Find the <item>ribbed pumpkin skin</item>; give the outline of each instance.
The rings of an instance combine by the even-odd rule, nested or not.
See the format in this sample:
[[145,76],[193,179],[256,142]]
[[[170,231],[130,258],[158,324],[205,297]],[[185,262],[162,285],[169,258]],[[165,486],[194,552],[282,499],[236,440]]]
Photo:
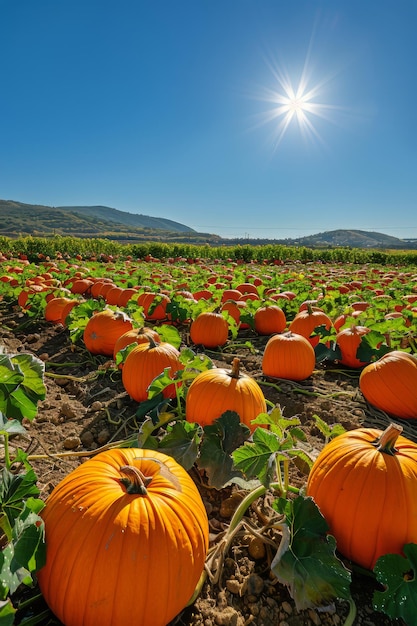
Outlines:
[[[63,479],[49,497],[42,513],[45,524],[47,553],[46,564],[37,574],[41,592],[52,611],[67,626],[126,626],[131,623],[146,626],[166,626],[185,606],[192,595],[204,566],[208,543],[208,524],[207,515],[197,488],[187,473],[174,459],[158,452],[144,449],[127,448],[103,452],[85,462]],[[147,487],[147,495],[129,494],[120,482],[120,467],[127,465],[137,467],[147,476],[152,476],[152,481]]]
[[323,448],[312,467],[307,484],[307,495],[312,496],[321,511],[337,541],[337,548],[344,556],[367,569],[373,569],[377,558],[388,553],[401,553],[404,544],[417,541],[417,444],[400,435],[395,445],[397,452],[394,456],[381,452],[372,444],[381,434],[380,430],[363,428],[349,431],[335,438]]
[[256,310],[254,314],[254,326],[257,333],[263,335],[271,335],[275,333],[280,333],[284,331],[286,327],[286,317],[284,311],[279,307],[275,305],[271,305],[269,306],[261,307]]
[[315,366],[315,353],[313,348],[306,338],[295,333],[287,332],[286,333],[274,335],[268,341],[265,347],[262,362],[262,370],[265,375],[268,376],[296,381],[304,380],[309,377],[313,373]]
[[124,348],[133,343],[138,343],[136,344],[144,343],[149,344],[149,336],[151,336],[155,342],[160,342],[160,337],[158,332],[149,327],[142,327],[140,328],[134,328],[121,335],[116,342],[114,347],[113,358],[115,358],[117,353]]
[[211,424],[226,411],[234,411],[239,414],[240,421],[248,426],[252,431],[256,428],[250,422],[260,414],[267,411],[266,403],[264,395],[256,380],[245,374],[240,374],[238,378],[231,375],[231,370],[220,368],[213,368],[199,373],[192,382],[188,390],[186,398],[186,421],[195,422],[203,426]]
[[359,380],[359,387],[366,400],[375,407],[388,413],[404,419],[417,418],[417,359],[406,353],[399,351],[392,351],[373,363],[366,366],[361,373]]
[[214,348],[225,345],[227,341],[229,329],[227,321],[221,314],[212,312],[204,312],[199,314],[191,324],[190,329],[190,337],[192,342],[197,345],[202,345],[209,348]]
[[368,364],[359,360],[356,356],[356,354],[361,342],[361,337],[369,332],[369,328],[362,326],[353,326],[353,327],[342,329],[336,336],[336,342],[340,349],[342,356],[340,363],[349,367],[356,368],[360,368]]
[[62,313],[65,307],[69,304],[75,305],[76,301],[70,298],[66,297],[54,297],[47,302],[45,306],[44,313],[45,320],[49,321],[53,323],[62,323]]
[[[148,395],[147,390],[152,380],[162,373],[164,369],[170,367],[170,376],[184,367],[179,360],[180,354],[176,348],[167,342],[156,343],[150,342],[140,344],[131,350],[127,356],[122,369],[122,382],[126,391],[133,400],[141,402],[147,399]],[[171,384],[162,391],[165,398],[175,398],[175,385]]]
[[289,325],[288,329],[292,332],[303,336],[308,339],[313,347],[319,343],[320,337],[316,336],[310,337],[312,334],[315,328],[324,325],[329,330],[332,326],[332,322],[325,312],[321,310],[314,309],[310,308],[302,310],[298,313],[296,315]]
[[115,343],[120,336],[133,328],[131,320],[121,312],[110,310],[104,310],[97,313],[90,318],[87,323],[83,335],[85,346],[90,353],[112,357]]

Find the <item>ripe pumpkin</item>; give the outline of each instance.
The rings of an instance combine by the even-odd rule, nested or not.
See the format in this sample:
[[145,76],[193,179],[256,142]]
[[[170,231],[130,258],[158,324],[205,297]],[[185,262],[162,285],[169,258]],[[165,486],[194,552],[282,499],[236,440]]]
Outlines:
[[149,337],[152,337],[155,342],[160,342],[161,340],[159,333],[155,330],[149,327],[143,326],[142,327],[129,330],[118,338],[116,342],[114,347],[113,358],[115,359],[118,352],[129,345],[133,343],[139,344],[144,343],[149,344]]
[[389,553],[401,553],[405,543],[417,543],[417,444],[401,435],[402,427],[392,423],[385,431],[369,428],[354,429],[336,437],[322,449],[311,469],[307,484],[307,494],[313,498],[330,527],[330,532],[336,539],[338,549],[344,556],[367,569],[372,569],[380,556]]
[[363,395],[368,402],[377,408],[400,418],[407,419],[417,418],[417,359],[409,354],[401,351],[393,351],[386,354],[376,361],[368,365],[362,370],[359,380],[359,386]]
[[197,345],[202,345],[208,348],[216,348],[225,345],[228,339],[229,327],[227,321],[220,313],[212,312],[202,312],[191,322],[190,329],[190,337],[192,342]]
[[307,338],[313,347],[319,343],[320,337],[317,335],[311,336],[316,327],[323,326],[328,330],[333,326],[332,321],[328,315],[321,309],[308,305],[307,308],[300,310],[290,323],[288,329],[292,332],[299,334]]
[[[138,402],[142,402],[148,398],[148,388],[152,381],[163,372],[165,368],[170,368],[171,375],[184,368],[179,359],[180,353],[175,347],[167,342],[163,342],[157,343],[150,337],[147,343],[143,343],[139,344],[129,352],[123,365],[122,372],[122,382],[126,391],[132,399]],[[176,394],[175,384],[167,386],[163,391],[164,398],[174,398]]]
[[356,355],[361,342],[361,337],[371,331],[369,328],[354,324],[349,327],[345,328],[337,333],[335,340],[340,349],[341,355],[340,363],[349,367],[356,368],[360,368],[368,364],[364,362],[358,359]]
[[45,306],[44,313],[45,320],[49,321],[53,323],[63,323],[62,318],[62,313],[66,306],[70,304],[73,306],[78,302],[76,300],[66,297],[54,297],[48,301]]
[[166,294],[149,292],[143,292],[138,296],[137,301],[138,305],[143,307],[143,313],[146,320],[152,320],[154,321],[167,319],[167,315],[166,308],[171,299]]
[[185,606],[191,597],[204,567],[208,544],[208,519],[201,497],[191,477],[174,459],[157,451],[124,447],[103,452],[83,463],[64,478],[51,493],[41,514],[45,524],[46,548],[46,564],[37,574],[40,589],[49,607],[65,626],[86,626],[139,624],[143,626],[166,626]]
[[273,335],[266,344],[262,359],[262,371],[267,376],[298,381],[306,379],[313,373],[315,366],[315,354],[314,349],[308,340],[301,335],[289,331],[281,334]]
[[231,371],[223,368],[212,368],[199,373],[191,383],[186,396],[186,420],[204,426],[212,423],[226,411],[234,411],[239,414],[240,421],[248,426],[252,431],[256,428],[250,424],[259,414],[267,411],[265,397],[260,387],[254,378],[240,372],[240,361],[237,357],[233,359]]
[[85,327],[83,335],[84,342],[87,349],[90,353],[112,357],[116,340],[123,334],[133,328],[132,322],[129,317],[121,311],[117,311],[106,309],[95,313],[88,321]]
[[275,333],[280,333],[284,331],[286,327],[286,317],[284,311],[276,305],[266,305],[268,306],[263,306],[257,309],[254,314],[254,327],[257,333],[261,335],[271,335]]

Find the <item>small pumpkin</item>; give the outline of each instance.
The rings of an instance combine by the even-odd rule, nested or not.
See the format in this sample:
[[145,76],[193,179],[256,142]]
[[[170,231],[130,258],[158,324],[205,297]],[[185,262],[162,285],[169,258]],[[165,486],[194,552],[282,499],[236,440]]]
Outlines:
[[262,359],[262,371],[267,376],[292,380],[297,381],[303,380],[312,375],[315,367],[315,354],[314,349],[309,341],[304,336],[288,331],[287,332],[274,335],[266,343]]
[[[148,342],[139,344],[130,351],[124,362],[122,370],[122,382],[126,391],[132,399],[138,402],[142,402],[148,398],[148,388],[152,381],[163,372],[166,368],[170,368],[170,374],[171,376],[184,367],[179,359],[180,353],[175,347],[167,342],[155,342],[150,336]],[[163,391],[164,398],[174,398],[176,394],[175,383],[168,385]]]
[[206,311],[201,313],[191,322],[190,329],[190,337],[192,342],[197,345],[201,345],[208,348],[216,348],[225,345],[228,339],[229,328],[227,320],[219,313]]
[[150,292],[145,291],[138,295],[137,301],[138,305],[143,307],[143,313],[146,320],[159,321],[167,318],[166,308],[171,299],[166,294]]
[[367,569],[372,569],[379,557],[388,553],[400,553],[406,543],[417,543],[417,444],[401,435],[402,427],[391,423],[385,431],[369,428],[354,429],[336,437],[322,449],[311,469],[307,484],[307,494],[313,498],[327,522],[337,542],[337,546],[342,555]]
[[261,335],[271,335],[275,333],[282,333],[286,327],[286,316],[283,310],[278,305],[266,305],[258,308],[254,314],[254,327],[257,333]]
[[186,420],[204,426],[212,423],[226,411],[233,411],[238,413],[241,422],[245,424],[253,431],[255,427],[251,423],[258,415],[267,411],[266,402],[262,390],[254,378],[240,372],[240,358],[234,357],[231,370],[215,367],[199,373],[192,382],[187,392],[186,399]]
[[172,458],[158,451],[125,447],[102,452],[79,466],[64,478],[51,493],[41,514],[45,524],[46,548],[46,564],[37,573],[40,589],[49,607],[65,626],[83,626],[139,624],[143,626],[165,626],[184,608],[191,597],[204,567],[208,544],[208,519],[200,494],[187,472]]
[[361,343],[361,338],[371,330],[367,327],[353,324],[351,326],[343,329],[338,332],[335,339],[336,343],[339,347],[342,357],[341,355],[340,364],[353,368],[360,368],[368,364],[368,363],[357,358],[357,351]]
[[410,354],[400,351],[393,351],[386,354],[376,361],[368,365],[362,370],[359,380],[359,387],[366,400],[376,408],[403,419],[417,419],[417,359]]
[[317,335],[312,335],[316,327],[323,326],[329,331],[333,324],[331,318],[321,309],[307,304],[307,307],[299,311],[289,325],[288,329],[292,332],[299,334],[307,338],[313,347],[319,343],[320,337]]
[[155,330],[149,327],[143,326],[139,328],[133,328],[129,330],[119,337],[116,342],[114,347],[113,358],[116,359],[117,353],[129,345],[134,343],[138,344],[143,343],[149,344],[149,338],[151,337],[156,342],[160,342],[161,340],[159,333]]
[[112,357],[116,340],[123,334],[134,327],[132,322],[128,316],[121,311],[116,311],[108,309],[94,313],[85,326],[83,337],[84,343],[88,351],[92,354],[108,356]]
[[45,320],[49,321],[56,324],[59,323],[63,323],[62,319],[62,315],[63,311],[68,304],[74,305],[78,302],[71,298],[65,297],[52,297],[46,304],[44,310],[44,314]]

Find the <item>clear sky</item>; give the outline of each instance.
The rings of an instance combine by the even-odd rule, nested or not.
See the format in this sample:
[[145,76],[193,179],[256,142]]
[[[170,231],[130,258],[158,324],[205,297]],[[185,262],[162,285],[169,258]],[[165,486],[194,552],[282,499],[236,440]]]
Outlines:
[[293,238],[339,228],[370,230],[402,237],[417,237],[417,0],[0,0],[0,198],[44,205],[106,205],[123,211],[173,219],[202,232],[216,233],[224,237]]

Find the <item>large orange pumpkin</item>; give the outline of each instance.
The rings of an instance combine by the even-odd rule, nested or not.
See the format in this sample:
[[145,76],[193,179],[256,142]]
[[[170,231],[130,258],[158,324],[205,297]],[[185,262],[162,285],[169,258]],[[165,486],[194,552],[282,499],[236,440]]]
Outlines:
[[366,400],[375,407],[395,416],[406,419],[417,418],[417,359],[409,354],[401,351],[393,351],[384,355],[377,361],[366,366],[361,373],[359,380],[359,387]]
[[338,548],[342,555],[367,569],[372,569],[380,556],[389,553],[401,553],[405,543],[417,543],[417,444],[401,435],[402,427],[392,423],[383,433],[379,429],[364,428],[354,429],[336,437],[323,448],[313,465],[307,482],[307,495],[312,496],[330,527],[330,532],[336,539]]
[[121,311],[115,311],[108,308],[93,315],[88,321],[85,327],[83,335],[84,343],[87,349],[90,353],[112,357],[116,340],[123,334],[134,327],[129,317]]
[[280,333],[284,331],[286,327],[286,316],[283,310],[278,305],[265,305],[257,309],[254,314],[254,327],[257,333],[261,335],[271,335],[275,333]]
[[190,337],[192,342],[197,345],[202,345],[208,348],[216,348],[225,345],[228,338],[229,328],[227,320],[219,313],[213,312],[202,312],[193,320],[190,326]]
[[301,335],[289,331],[281,334],[273,335],[266,344],[262,359],[262,371],[267,376],[298,381],[306,379],[313,373],[315,366],[315,353],[313,348],[309,341]]
[[202,500],[194,483],[185,470],[174,459],[157,451],[132,448],[105,451],[82,464],[65,477],[48,498],[42,514],[45,523],[46,543],[46,564],[37,574],[41,591],[49,607],[65,626],[86,626],[139,624],[143,626],[165,626],[184,608],[191,597],[204,567],[208,544],[208,519]]
[[242,374],[239,369],[240,362],[237,356],[233,361],[231,371],[223,368],[212,368],[199,373],[191,383],[186,396],[186,421],[195,422],[203,426],[211,424],[226,411],[233,411],[239,414],[240,421],[248,426],[253,431],[255,427],[250,424],[258,415],[267,411],[264,394],[255,379],[246,374]]
[[[148,398],[148,388],[151,382],[167,368],[170,368],[170,375],[184,368],[179,359],[180,353],[175,347],[167,342],[156,343],[150,336],[148,342],[139,344],[131,350],[127,356],[122,369],[122,382],[126,391],[132,399],[138,402],[142,402]],[[176,394],[175,383],[168,385],[163,391],[164,398],[174,398]]]

